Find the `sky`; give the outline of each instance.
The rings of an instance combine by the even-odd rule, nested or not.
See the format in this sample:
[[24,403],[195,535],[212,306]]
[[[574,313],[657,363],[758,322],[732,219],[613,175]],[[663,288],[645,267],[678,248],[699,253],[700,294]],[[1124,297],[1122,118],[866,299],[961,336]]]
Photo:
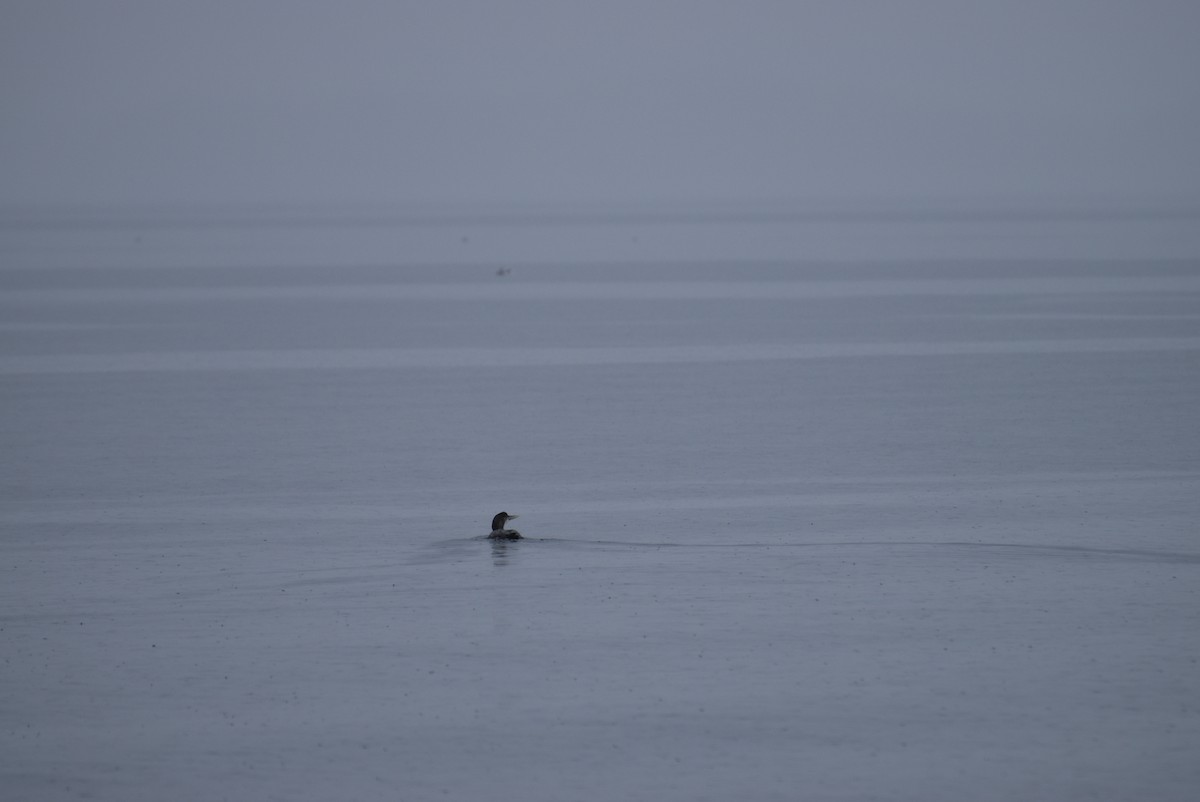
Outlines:
[[1200,4],[1190,0],[1009,0],[985,3],[954,0],[815,0],[811,2],[611,0],[601,3],[506,1],[385,2],[286,0],[94,0],[0,0],[0,202],[6,205],[184,203],[613,203],[944,198],[1147,198],[1200,196]]

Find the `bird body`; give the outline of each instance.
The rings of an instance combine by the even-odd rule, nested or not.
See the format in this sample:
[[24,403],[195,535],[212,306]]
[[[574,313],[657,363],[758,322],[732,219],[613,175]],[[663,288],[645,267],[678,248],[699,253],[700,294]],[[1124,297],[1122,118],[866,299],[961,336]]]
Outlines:
[[489,539],[500,539],[509,540],[522,539],[522,535],[516,530],[504,528],[507,521],[519,517],[514,514],[511,515],[506,512],[499,512],[493,519]]

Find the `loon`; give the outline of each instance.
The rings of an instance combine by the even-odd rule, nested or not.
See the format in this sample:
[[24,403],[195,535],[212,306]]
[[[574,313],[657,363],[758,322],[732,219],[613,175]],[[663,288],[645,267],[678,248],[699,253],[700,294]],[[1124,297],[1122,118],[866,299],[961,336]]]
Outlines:
[[489,536],[490,539],[505,539],[509,540],[522,539],[522,535],[517,530],[507,529],[503,528],[508,520],[517,518],[518,516],[514,514],[511,515],[506,512],[500,512],[492,519],[492,530]]

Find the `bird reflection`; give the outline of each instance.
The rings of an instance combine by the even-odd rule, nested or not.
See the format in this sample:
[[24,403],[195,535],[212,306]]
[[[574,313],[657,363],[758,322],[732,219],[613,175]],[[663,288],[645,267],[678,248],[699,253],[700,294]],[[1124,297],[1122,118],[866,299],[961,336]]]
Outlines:
[[491,540],[493,566],[505,566],[509,564],[510,549],[515,552],[517,545],[516,541],[497,539]]

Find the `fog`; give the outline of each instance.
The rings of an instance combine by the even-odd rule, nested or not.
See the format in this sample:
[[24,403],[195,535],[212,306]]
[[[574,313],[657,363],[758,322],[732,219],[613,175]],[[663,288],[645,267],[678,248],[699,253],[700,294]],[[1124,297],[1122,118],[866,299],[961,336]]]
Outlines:
[[183,4],[118,0],[90,3],[6,1],[0,9],[0,201],[7,204],[296,202],[639,202],[771,199],[1193,197],[1200,182],[1198,91],[1200,6],[1189,2],[818,2],[814,3],[616,2],[583,5],[544,2],[334,3],[268,1]]
[[[1200,786],[1200,550],[1196,525],[1200,492],[1200,101],[1200,4],[1192,2],[300,2],[4,2],[0,3],[0,748],[0,795],[23,800],[754,800],[1189,801]],[[500,509],[520,514],[521,541],[489,541],[487,525]]]

